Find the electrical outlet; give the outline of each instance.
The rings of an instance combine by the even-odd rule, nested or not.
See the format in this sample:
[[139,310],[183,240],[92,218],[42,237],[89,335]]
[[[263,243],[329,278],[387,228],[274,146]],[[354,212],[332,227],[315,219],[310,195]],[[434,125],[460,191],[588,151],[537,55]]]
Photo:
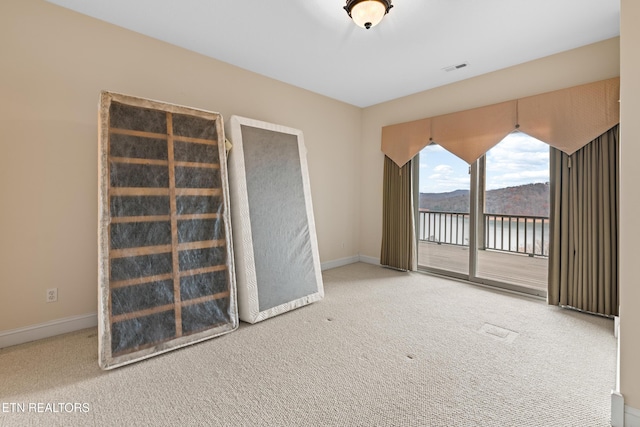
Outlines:
[[58,289],[56,288],[50,288],[52,289],[47,289],[46,300],[47,303],[54,302],[56,302],[58,297]]

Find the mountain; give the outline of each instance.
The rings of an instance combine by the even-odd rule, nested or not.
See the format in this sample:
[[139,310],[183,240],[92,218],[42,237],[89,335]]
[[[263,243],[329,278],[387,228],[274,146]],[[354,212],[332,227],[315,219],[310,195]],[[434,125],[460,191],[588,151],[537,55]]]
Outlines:
[[420,193],[420,200],[419,208],[431,211],[467,213],[469,212],[469,190],[455,190],[455,191],[443,193]]
[[[539,216],[549,217],[549,183],[535,183],[486,191],[485,213],[512,215]],[[420,193],[419,204],[421,209],[433,211],[469,213],[469,190],[456,190],[448,193]]]

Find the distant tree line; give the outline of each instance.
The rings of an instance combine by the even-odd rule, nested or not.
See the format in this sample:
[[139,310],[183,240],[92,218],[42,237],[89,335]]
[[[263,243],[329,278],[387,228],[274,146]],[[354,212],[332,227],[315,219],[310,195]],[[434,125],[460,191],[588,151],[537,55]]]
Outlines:
[[[486,191],[485,209],[486,213],[513,215],[536,216],[549,216],[549,183],[536,183]],[[469,213],[469,190],[456,190],[448,193],[420,193],[419,207],[425,209],[432,211]]]

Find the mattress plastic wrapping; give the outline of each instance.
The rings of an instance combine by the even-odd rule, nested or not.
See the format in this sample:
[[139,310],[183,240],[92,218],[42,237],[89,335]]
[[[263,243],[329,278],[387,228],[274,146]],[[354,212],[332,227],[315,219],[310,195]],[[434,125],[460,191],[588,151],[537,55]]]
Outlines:
[[223,125],[219,114],[117,94],[102,92],[100,111],[99,194],[99,364],[104,369],[110,369],[230,332],[238,327],[234,260],[229,211],[229,195]]
[[302,134],[299,130],[236,116],[232,116],[229,121],[228,136],[233,144],[229,156],[229,182],[231,194],[235,262],[236,266],[239,316],[242,321],[254,323],[322,299],[324,295],[311,197],[305,148]]

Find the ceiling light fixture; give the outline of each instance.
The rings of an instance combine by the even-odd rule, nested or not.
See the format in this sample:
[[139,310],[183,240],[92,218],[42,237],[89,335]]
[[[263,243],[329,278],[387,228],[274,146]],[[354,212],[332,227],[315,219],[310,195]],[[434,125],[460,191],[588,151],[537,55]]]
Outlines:
[[393,6],[390,0],[347,0],[347,4],[344,8],[357,26],[368,29],[378,24]]

